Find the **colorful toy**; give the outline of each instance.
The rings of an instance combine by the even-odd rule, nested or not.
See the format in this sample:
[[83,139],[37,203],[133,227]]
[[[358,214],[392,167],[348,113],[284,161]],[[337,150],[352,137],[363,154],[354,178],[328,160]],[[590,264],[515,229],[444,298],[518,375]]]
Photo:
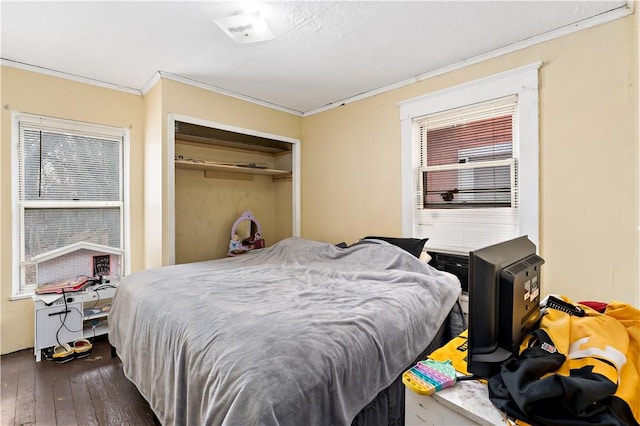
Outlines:
[[456,372],[450,361],[443,362],[427,359],[429,360],[419,361],[414,367],[403,373],[402,380],[406,387],[419,394],[426,395],[430,395],[445,388],[455,385],[457,377]]
[[[265,240],[261,236],[261,228],[259,223],[257,220],[249,210],[245,210],[241,216],[235,221],[231,231],[231,239],[229,243],[229,248],[227,256],[235,256],[239,254],[242,254],[254,249],[263,248],[266,246]],[[249,228],[246,237],[242,239],[238,234],[238,227],[246,221],[249,221]]]

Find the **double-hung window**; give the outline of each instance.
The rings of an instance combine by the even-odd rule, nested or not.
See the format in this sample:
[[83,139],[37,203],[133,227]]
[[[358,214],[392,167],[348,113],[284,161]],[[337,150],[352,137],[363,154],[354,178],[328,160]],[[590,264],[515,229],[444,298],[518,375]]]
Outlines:
[[539,63],[400,103],[403,149],[403,234],[429,239],[426,246],[430,250],[465,252],[526,234],[536,244],[538,239],[538,125],[537,72]]
[[515,112],[518,98],[512,96],[505,98],[434,114],[414,120],[420,143],[419,175],[420,181],[416,183],[421,193],[420,201],[422,209],[468,209],[502,207],[510,207],[517,208],[517,182],[516,178],[517,158],[517,116]]
[[13,191],[14,221],[14,295],[31,293],[36,285],[36,270],[32,257],[79,242],[87,242],[128,251],[125,237],[127,210],[125,191],[128,172],[125,163],[129,130],[18,113],[13,115],[14,173],[14,187]]

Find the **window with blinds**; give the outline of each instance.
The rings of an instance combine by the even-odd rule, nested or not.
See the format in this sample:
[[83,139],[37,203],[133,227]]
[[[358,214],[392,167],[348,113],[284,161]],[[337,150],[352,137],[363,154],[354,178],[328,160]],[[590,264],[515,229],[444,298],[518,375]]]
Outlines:
[[493,207],[517,207],[516,159],[514,155],[514,126],[517,120],[515,113],[516,101],[515,96],[431,115],[421,119],[416,120],[420,137],[421,155],[420,161],[421,183],[421,203],[423,208],[470,208]]
[[539,131],[538,73],[542,63],[536,62],[399,102],[402,146],[402,211],[403,235],[429,239],[425,246],[428,250],[465,254],[473,250],[525,235],[535,244],[539,244]]
[[18,248],[20,283],[19,293],[30,292],[36,284],[35,264],[30,260],[34,256],[81,241],[124,249],[123,227],[124,213],[124,130],[107,127],[34,116],[22,115],[17,120],[18,138]]
[[500,235],[508,235],[518,228],[518,137],[517,96],[514,95],[427,115],[414,119],[414,130],[418,138],[418,172],[416,178],[416,214],[418,225],[430,239],[430,246],[454,250],[464,250],[490,242]]

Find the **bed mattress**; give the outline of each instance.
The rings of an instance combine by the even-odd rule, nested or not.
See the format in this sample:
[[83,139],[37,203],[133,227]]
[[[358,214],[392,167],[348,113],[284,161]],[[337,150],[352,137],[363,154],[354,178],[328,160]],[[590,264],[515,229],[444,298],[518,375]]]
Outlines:
[[460,293],[460,283],[453,275],[431,268],[397,247],[386,244],[368,244],[345,248],[299,238],[289,238],[258,252],[232,258],[145,270],[126,277],[117,289],[109,320],[109,339],[122,360],[124,373],[138,388],[164,425],[348,425],[364,407],[386,388],[421,354],[441,328]]

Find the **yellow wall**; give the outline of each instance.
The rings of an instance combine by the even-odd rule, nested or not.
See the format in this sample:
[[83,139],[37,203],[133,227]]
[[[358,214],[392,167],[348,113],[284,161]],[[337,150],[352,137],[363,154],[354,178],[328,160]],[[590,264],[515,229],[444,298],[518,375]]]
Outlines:
[[[290,236],[294,235],[293,222],[293,184],[292,180],[280,180],[275,185],[275,207],[276,211],[273,238],[273,242],[279,241]],[[291,170],[293,165],[293,153],[276,155],[275,162],[275,168],[279,170]],[[272,243],[267,239],[267,246]]]
[[638,143],[637,63],[638,43],[631,17],[548,43],[548,49],[566,52],[561,56],[546,55],[541,77],[541,145],[542,187],[541,210],[543,256],[547,259],[545,292],[562,292],[575,299],[621,300],[639,304],[638,264],[639,260],[637,211]]
[[163,199],[164,193],[163,176],[165,160],[163,153],[165,142],[163,138],[164,121],[163,114],[162,79],[144,96],[145,129],[144,140],[144,233],[144,268],[161,267],[163,263],[163,233],[155,231],[163,228]]
[[398,102],[538,61],[545,62],[540,71],[540,253],[545,258],[543,292],[561,293],[577,300],[621,300],[640,305],[638,269],[638,84],[638,58],[637,23],[633,15],[618,20],[435,77],[424,81],[305,118],[304,122],[302,162],[302,236],[332,242],[353,241],[367,234],[399,235],[402,231],[401,194],[400,124]]
[[[635,105],[638,115],[640,115],[640,12],[638,11],[639,1],[634,1],[634,5],[636,12],[634,13],[635,19],[635,25],[633,37],[636,45],[635,53],[636,65],[636,90]],[[636,159],[637,170],[635,182],[636,184],[635,192],[637,221],[638,225],[637,240],[640,246],[640,119],[636,119],[636,138],[638,149]],[[640,283],[637,284],[638,296],[635,305],[640,308]],[[638,262],[636,274],[640,277],[640,262]]]
[[[6,67],[0,68],[2,108],[0,158],[0,247],[1,353],[5,353],[33,346],[33,304],[31,299],[11,301],[11,231],[10,110],[131,128],[131,218],[132,270],[168,264],[167,137],[167,115],[171,113],[284,136],[301,139],[301,236],[329,242],[353,241],[367,234],[401,234],[400,120],[397,102],[534,62],[545,61],[540,71],[540,252],[545,259],[543,292],[563,293],[575,299],[622,300],[640,305],[639,283],[638,182],[638,17],[631,16],[333,109],[303,118],[170,80],[162,80],[144,97]],[[277,216],[276,230],[286,228],[283,220],[288,212]],[[283,186],[279,198],[291,190]]]
[[33,346],[33,302],[30,298],[10,301],[12,290],[12,256],[11,237],[12,233],[11,204],[11,111],[21,112],[113,126],[130,128],[130,159],[132,165],[130,179],[131,239],[131,267],[133,271],[143,268],[143,167],[143,97],[99,87],[70,81],[8,67],[1,67],[1,90],[2,116],[0,169],[1,179],[0,229],[2,237],[0,241],[0,255],[1,273],[0,277],[1,325],[0,352],[5,353]]

